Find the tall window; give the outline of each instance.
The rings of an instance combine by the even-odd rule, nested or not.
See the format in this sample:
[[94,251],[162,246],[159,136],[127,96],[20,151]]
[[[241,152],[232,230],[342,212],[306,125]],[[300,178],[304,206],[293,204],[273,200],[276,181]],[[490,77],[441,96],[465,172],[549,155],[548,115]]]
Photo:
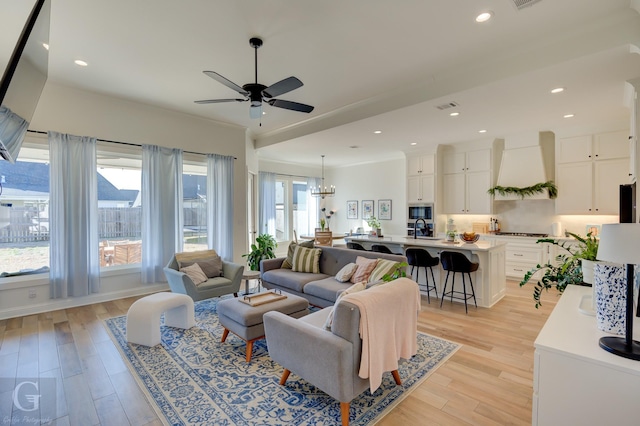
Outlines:
[[316,224],[312,223],[310,212],[313,209],[317,209],[316,202],[310,199],[308,192],[308,185],[306,179],[299,177],[298,178],[279,176],[276,181],[276,241],[288,241],[293,239],[293,231],[299,237],[303,235],[313,235]]
[[99,253],[101,267],[110,267],[120,265],[137,264],[141,263],[141,248],[142,244],[141,235],[142,220],[140,199],[141,181],[141,148],[102,142],[98,142],[97,146],[98,154],[97,164],[98,184],[98,215]]
[[47,144],[39,142],[35,137],[32,143],[24,142],[17,161],[14,165],[7,161],[0,161],[0,183],[2,187],[0,195],[0,273],[13,275],[22,273],[47,272],[50,264],[49,251],[49,153]]
[[207,172],[206,157],[202,155],[190,154],[184,154],[183,161],[183,241],[184,251],[190,251],[205,250],[208,248],[207,237]]

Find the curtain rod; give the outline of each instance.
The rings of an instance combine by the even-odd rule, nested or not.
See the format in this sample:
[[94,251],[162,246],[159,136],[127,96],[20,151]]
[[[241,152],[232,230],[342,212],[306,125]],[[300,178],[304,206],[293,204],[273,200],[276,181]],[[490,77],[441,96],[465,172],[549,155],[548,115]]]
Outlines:
[[[118,141],[96,138],[97,141],[118,144],[125,145],[129,146],[142,147],[142,144],[138,144]],[[48,134],[48,132],[28,129],[27,132],[39,134]],[[183,152],[191,154],[203,155],[207,155],[208,154],[198,152],[190,151],[183,151]],[[237,157],[233,156],[234,160],[237,160]]]

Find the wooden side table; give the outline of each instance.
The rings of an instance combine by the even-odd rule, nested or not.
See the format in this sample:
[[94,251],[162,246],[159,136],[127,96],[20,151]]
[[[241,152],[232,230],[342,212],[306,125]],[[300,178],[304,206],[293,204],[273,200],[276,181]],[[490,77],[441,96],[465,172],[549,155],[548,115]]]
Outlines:
[[245,290],[243,295],[247,295],[251,293],[249,289],[249,281],[254,279],[258,280],[258,292],[260,288],[260,271],[256,271],[250,270],[245,269],[243,273],[242,279],[246,280],[245,281]]

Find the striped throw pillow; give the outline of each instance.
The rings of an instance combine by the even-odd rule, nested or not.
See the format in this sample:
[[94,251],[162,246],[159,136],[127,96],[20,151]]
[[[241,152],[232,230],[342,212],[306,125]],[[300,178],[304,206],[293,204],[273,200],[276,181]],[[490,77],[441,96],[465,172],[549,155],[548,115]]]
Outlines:
[[374,269],[369,276],[368,281],[370,283],[382,280],[383,276],[388,274],[394,271],[397,267],[399,263],[395,261],[384,259],[380,259]]
[[321,249],[301,247],[299,244],[295,249],[292,261],[292,271],[296,272],[319,273],[319,258],[321,253]]

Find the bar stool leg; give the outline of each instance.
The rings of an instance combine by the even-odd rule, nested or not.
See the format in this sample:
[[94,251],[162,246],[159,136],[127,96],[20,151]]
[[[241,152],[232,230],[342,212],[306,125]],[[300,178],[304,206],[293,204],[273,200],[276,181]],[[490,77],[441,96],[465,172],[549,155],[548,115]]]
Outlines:
[[452,280],[452,286],[450,292],[450,302],[453,303],[453,297],[455,286],[455,278],[456,274],[454,270]]
[[474,299],[474,303],[476,308],[477,308],[477,305],[475,293],[473,285],[472,280],[470,273],[468,273],[471,287],[473,299]]
[[[429,305],[430,303],[430,291],[428,279],[427,268],[428,267],[424,266],[425,274],[425,280],[427,292],[428,300]],[[418,266],[418,270],[420,269]]]
[[431,274],[432,278],[433,288],[436,294],[436,300],[439,296],[438,295],[437,288],[433,271],[433,268],[431,267],[429,267]]
[[463,290],[465,309],[465,313],[468,314],[467,302],[466,283],[464,275],[464,273],[462,273],[463,285]]
[[442,295],[440,306],[441,308],[446,294],[446,289],[450,272],[451,271],[447,271],[447,276],[446,276],[444,285]]

